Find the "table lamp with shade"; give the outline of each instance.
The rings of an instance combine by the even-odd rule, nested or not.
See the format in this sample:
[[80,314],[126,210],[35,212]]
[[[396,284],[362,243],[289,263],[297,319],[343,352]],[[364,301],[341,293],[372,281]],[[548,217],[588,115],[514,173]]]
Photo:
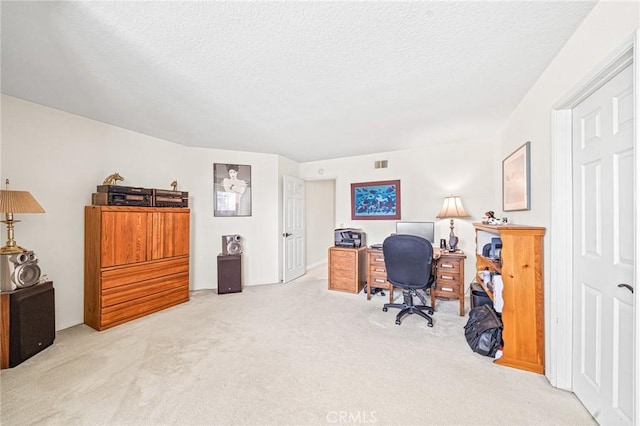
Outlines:
[[462,204],[460,197],[452,195],[445,198],[442,208],[436,217],[439,218],[450,218],[449,250],[453,251],[457,250],[458,238],[454,233],[454,218],[465,217],[471,217],[465,210]]
[[12,217],[16,213],[44,213],[45,211],[42,207],[28,191],[16,191],[8,189],[9,183],[8,179],[5,181],[6,189],[0,191],[0,214],[5,213],[5,220],[0,221],[7,225],[7,229],[8,239],[3,247],[0,247],[0,254],[7,254],[20,253],[27,250],[17,245],[14,239],[14,223],[20,222]]

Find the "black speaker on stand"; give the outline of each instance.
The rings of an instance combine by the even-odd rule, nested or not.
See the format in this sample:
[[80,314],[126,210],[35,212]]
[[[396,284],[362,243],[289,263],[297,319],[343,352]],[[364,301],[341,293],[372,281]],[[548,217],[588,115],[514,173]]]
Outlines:
[[218,294],[242,292],[242,254],[237,254],[235,255],[218,255],[217,259],[218,275]]
[[2,334],[0,345],[2,357],[0,364],[0,368],[14,367],[52,345],[55,339],[55,304],[53,282],[46,282],[41,284],[26,288],[13,291],[0,293],[0,303],[2,307],[2,314],[0,320],[0,327]]

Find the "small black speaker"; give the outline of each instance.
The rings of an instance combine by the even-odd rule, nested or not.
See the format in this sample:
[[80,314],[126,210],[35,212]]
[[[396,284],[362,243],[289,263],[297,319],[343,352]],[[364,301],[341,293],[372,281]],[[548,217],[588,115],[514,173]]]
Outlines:
[[14,291],[10,295],[9,336],[9,367],[14,367],[53,344],[55,337],[55,308],[54,289],[51,281],[35,286]]

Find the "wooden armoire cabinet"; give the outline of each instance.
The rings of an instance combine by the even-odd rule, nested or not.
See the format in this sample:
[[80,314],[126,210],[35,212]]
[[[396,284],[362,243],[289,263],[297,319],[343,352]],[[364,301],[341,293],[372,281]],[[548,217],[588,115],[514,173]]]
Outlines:
[[[494,361],[499,364],[543,374],[545,370],[544,349],[544,306],[543,283],[543,237],[546,229],[542,227],[515,225],[488,225],[475,223],[476,239],[476,262],[477,272],[476,281],[481,284],[491,299],[495,301],[494,288],[490,288],[483,281],[481,275],[485,269],[492,273],[501,275],[503,283],[502,296],[504,303],[502,314],[503,330],[502,334],[504,345],[502,357]],[[499,239],[501,244],[500,256],[486,257],[482,247],[491,244],[492,239]]]
[[97,330],[102,330],[152,313],[189,300],[189,276],[190,210],[185,208],[118,207],[113,206],[85,206],[85,267],[84,290],[84,322]]

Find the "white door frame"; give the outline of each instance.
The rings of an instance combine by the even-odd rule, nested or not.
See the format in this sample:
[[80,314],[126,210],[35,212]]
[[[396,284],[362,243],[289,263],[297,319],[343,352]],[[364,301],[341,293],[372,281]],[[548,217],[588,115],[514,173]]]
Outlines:
[[[287,283],[305,274],[306,272],[305,247],[306,230],[305,207],[305,181],[300,178],[286,175],[282,175],[282,206],[283,212],[282,217],[283,221],[282,226],[282,282]],[[293,188],[293,193],[288,189],[288,185]],[[289,264],[292,260],[294,264],[291,269]]]
[[[632,63],[634,68],[634,187],[635,207],[634,218],[635,250],[634,283],[639,283],[640,247],[639,227],[640,223],[640,209],[638,209],[638,185],[640,181],[640,160],[638,140],[640,132],[640,37],[640,28],[617,51],[612,54],[585,79],[579,83],[558,102],[554,106],[551,112],[551,201],[550,246],[550,269],[549,302],[550,311],[547,338],[547,376],[553,386],[568,390],[572,390],[572,354],[573,272],[571,267],[573,258],[572,241],[572,139],[571,131],[572,108],[598,89],[620,70]],[[634,295],[634,330],[635,340],[634,355],[636,376],[640,371],[640,316],[638,312],[640,305],[640,292],[636,287]],[[637,379],[634,383],[634,403],[633,420],[636,425],[639,419],[640,393]]]

